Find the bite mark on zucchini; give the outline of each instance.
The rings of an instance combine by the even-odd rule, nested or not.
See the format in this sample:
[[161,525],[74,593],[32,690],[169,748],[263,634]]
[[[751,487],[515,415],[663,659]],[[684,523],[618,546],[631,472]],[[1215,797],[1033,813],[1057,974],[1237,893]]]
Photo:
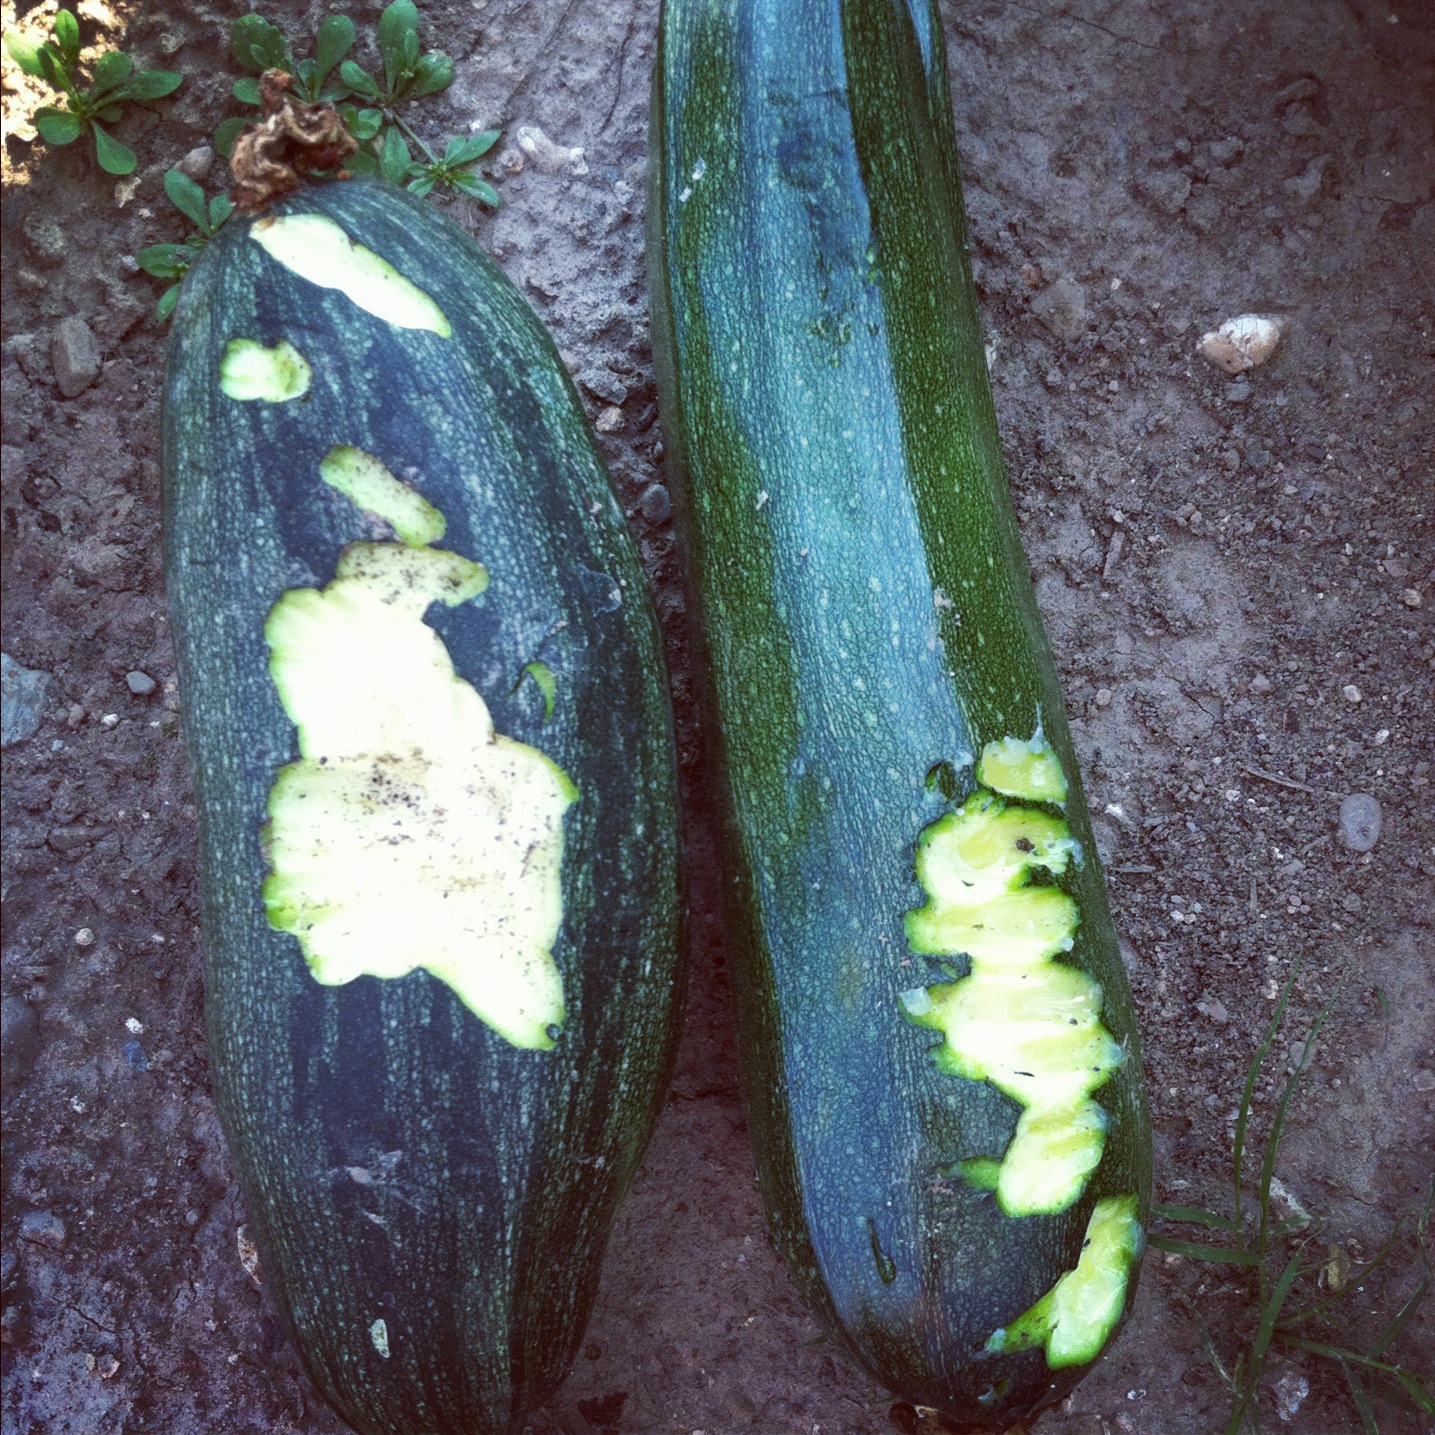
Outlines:
[[1025,740],[1012,736],[985,745],[977,769],[977,782],[999,793],[1027,801],[1064,804],[1067,794],[1067,783],[1057,755],[1039,730],[1031,738]]
[[[945,815],[923,831],[916,847],[916,875],[929,901],[906,916],[906,936],[913,952],[936,957],[968,957],[970,971],[956,979],[901,994],[908,1019],[943,1036],[932,1056],[941,1070],[961,1078],[989,1082],[1024,1107],[1004,1154],[967,1158],[958,1168],[972,1187],[993,1190],[1004,1215],[1056,1215],[1079,1198],[1103,1153],[1108,1118],[1091,1094],[1117,1071],[1125,1052],[1101,1023],[1101,988],[1091,976],[1055,959],[1072,947],[1080,919],[1075,901],[1051,882],[1081,855],[1064,818],[1040,807],[1010,801],[981,786],[957,812]],[[977,773],[1015,787],[1048,792],[1067,788],[1052,750],[1010,738],[986,746]],[[1034,886],[1038,872],[1049,880]]]
[[393,475],[377,458],[357,448],[346,446],[334,446],[320,463],[320,474],[323,481],[350,499],[356,506],[386,522],[403,543],[412,547],[423,547],[442,539],[446,531],[446,520],[439,510]]
[[[367,541],[346,548],[327,587],[289,590],[277,601],[265,624],[273,682],[299,737],[300,760],[279,770],[270,793],[265,839],[271,872],[262,889],[269,924],[296,937],[315,980],[337,986],[363,975],[395,979],[422,967],[447,985],[474,1014],[515,1047],[551,1049],[564,1019],[563,986],[552,951],[562,920],[563,814],[578,794],[567,774],[541,751],[496,733],[483,697],[457,673],[440,635],[422,621],[432,602],[454,607],[482,593],[489,581],[483,566],[450,551]],[[376,480],[381,505],[396,495]],[[386,482],[408,491],[377,464]]]
[[390,1350],[386,1320],[378,1318],[371,1324],[369,1332],[371,1342],[375,1349],[382,1358],[386,1360],[390,1358]]
[[250,226],[250,238],[277,262],[318,287],[337,289],[362,309],[397,327],[432,331],[444,339],[452,336],[451,324],[435,300],[376,253],[355,241],[332,219],[319,214],[296,214],[257,219]]
[[271,403],[287,402],[307,394],[312,382],[312,369],[300,352],[286,340],[270,348],[252,339],[236,338],[227,343],[220,365],[220,387],[227,397],[241,402],[260,401]]
[[1144,1247],[1144,1233],[1138,1217],[1138,1197],[1134,1195],[1098,1200],[1090,1217],[1077,1266],[1058,1280],[1051,1290],[1007,1327],[995,1331],[983,1347],[987,1353],[1008,1353],[1045,1345],[1049,1369],[1089,1363],[1098,1356],[1120,1318],[1125,1302],[1131,1268]]

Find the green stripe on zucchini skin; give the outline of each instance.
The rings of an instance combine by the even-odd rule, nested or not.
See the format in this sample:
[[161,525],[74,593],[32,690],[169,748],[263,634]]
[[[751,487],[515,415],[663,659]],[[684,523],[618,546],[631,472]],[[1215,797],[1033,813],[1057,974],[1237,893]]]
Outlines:
[[[730,920],[750,1125],[772,1230],[803,1297],[832,1334],[893,1391],[967,1425],[1001,1430],[1061,1396],[1080,1371],[1052,1374],[1034,1351],[981,1357],[988,1334],[1035,1303],[1075,1261],[1094,1202],[1133,1191],[1149,1200],[1149,1138],[1132,1013],[1053,667],[1041,631],[1006,486],[971,286],[940,33],[934,10],[893,0],[666,0],[654,84],[649,251],[660,402],[678,525],[709,662],[706,710],[729,803]],[[1011,1218],[974,1177],[1011,1145],[1023,1108],[989,1082],[940,1071],[899,998],[941,982],[932,961],[907,951],[903,917],[923,900],[913,877],[913,842],[976,790],[978,757],[1011,734],[1039,732],[1065,774],[1068,839],[1024,900],[1043,909],[1070,973],[1100,992],[1101,1024],[1126,1057],[1093,1099],[1106,1126],[1103,1154],[1080,1196],[1057,1214]]]
[[[561,360],[530,309],[479,248],[433,208],[390,185],[355,180],[306,190],[278,203],[276,215],[321,215],[422,290],[451,325],[451,335],[393,324],[271,259],[236,219],[203,249],[183,285],[170,340],[164,419],[165,563],[199,822],[206,942],[206,1010],[215,1096],[262,1251],[267,1281],[315,1383],[359,1435],[510,1435],[564,1377],[591,1306],[610,1226],[660,1107],[681,1014],[676,766],[660,636],[639,562]],[[520,1049],[479,1020],[449,985],[425,971],[325,987],[311,977],[299,941],[266,920],[263,833],[274,776],[300,758],[295,731],[270,674],[264,624],[285,593],[324,590],[386,532],[319,474],[336,446],[363,452],[446,519],[445,548],[484,561],[489,586],[480,599],[433,605],[413,630],[430,633],[506,738],[543,753],[582,793],[562,815],[561,920],[551,952],[563,989],[564,1027],[552,1050]],[[220,358],[234,337],[300,346],[314,371],[310,392],[296,404],[237,403],[220,388]],[[560,698],[548,720],[538,686],[518,678],[535,661],[551,669]]]

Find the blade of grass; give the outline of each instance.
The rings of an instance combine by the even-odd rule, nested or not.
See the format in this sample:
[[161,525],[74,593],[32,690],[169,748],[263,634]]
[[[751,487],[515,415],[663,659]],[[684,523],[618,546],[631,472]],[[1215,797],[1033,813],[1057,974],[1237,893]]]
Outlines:
[[1302,1267],[1300,1251],[1289,1258],[1268,1299],[1263,1306],[1259,1328],[1252,1344],[1252,1358],[1258,1376],[1273,1337],[1281,1308],[1296,1280],[1304,1271],[1315,1267]]
[[1280,996],[1272,1019],[1249,1067],[1239,1109],[1234,1138],[1233,1159],[1234,1215],[1237,1230],[1243,1230],[1242,1195],[1242,1183],[1245,1137],[1256,1081],[1281,1022],[1295,981],[1300,969],[1300,959],[1296,957],[1291,974]]
[[[1237,1392],[1224,1435],[1238,1435],[1243,1426],[1255,1395],[1255,1385],[1245,1364],[1245,1350],[1238,1355],[1233,1371]],[[1257,1406],[1253,1413],[1255,1428],[1259,1430],[1259,1411]]]
[[1383,1329],[1368,1351],[1370,1357],[1377,1358],[1385,1353],[1403,1331],[1422,1303],[1430,1285],[1430,1277],[1427,1273],[1418,1284],[1415,1290],[1398,1312]]
[[[1305,1069],[1316,1040],[1340,995],[1343,984],[1337,984],[1336,989],[1314,1021],[1302,1048],[1301,1054],[1284,1086],[1264,1149],[1259,1187],[1259,1216],[1258,1249],[1264,1257],[1267,1251],[1270,1238],[1270,1189],[1283,1128],[1291,1099]],[[1266,1294],[1265,1267],[1262,1263],[1262,1297]]]
[[1227,1390],[1234,1396],[1237,1392],[1236,1380],[1221,1358],[1209,1329],[1197,1311],[1193,1302],[1183,1294],[1179,1299],[1197,1328],[1203,1349],[1218,1377]]
[[[1345,1361],[1366,1369],[1376,1370],[1404,1381],[1410,1374],[1403,1367],[1383,1362],[1348,1349],[1298,1337],[1282,1335],[1281,1342],[1283,1346],[1304,1351],[1337,1362]],[[1417,1378],[1416,1384],[1421,1385]]]
[[1202,1209],[1179,1206],[1170,1206],[1154,1203],[1151,1209],[1153,1217],[1179,1224],[1199,1224],[1233,1232],[1238,1229],[1236,1223],[1230,1219]]
[[1148,1239],[1148,1245],[1164,1251],[1212,1263],[1224,1263],[1252,1267],[1259,1266],[1260,1258],[1258,1252],[1185,1241],[1158,1235],[1150,1235]]
[[1407,1371],[1401,1369],[1396,1372],[1396,1378],[1405,1391],[1416,1403],[1420,1411],[1427,1415],[1435,1416],[1435,1397],[1422,1381]]
[[1354,1373],[1343,1360],[1340,1364],[1347,1381],[1353,1401],[1360,1416],[1365,1435],[1379,1435],[1379,1428],[1372,1408],[1363,1388]]

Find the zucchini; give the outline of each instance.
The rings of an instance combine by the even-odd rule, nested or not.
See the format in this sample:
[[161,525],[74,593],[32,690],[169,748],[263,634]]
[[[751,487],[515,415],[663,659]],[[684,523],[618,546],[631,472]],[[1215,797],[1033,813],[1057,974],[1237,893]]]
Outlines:
[[680,1017],[675,754],[659,633],[636,554],[561,362],[533,313],[478,247],[433,209],[393,186],[357,180],[303,189],[260,218],[235,217],[195,262],[174,315],[164,411],[165,560],[199,819],[207,953],[207,1024],[216,1098],[273,1290],[304,1363],[325,1398],[363,1435],[511,1432],[562,1380],[593,1302],[602,1250],[662,1099]]
[[648,243],[660,404],[678,522],[708,658],[707,714],[728,803],[730,914],[750,1130],[773,1236],[807,1304],[866,1369],[900,1395],[966,1428],[1005,1429],[1061,1397],[1106,1344],[1131,1303],[1150,1195],[1150,1136],[1132,1008],[1052,659],[1042,633],[1002,461],[972,283],[939,18],[925,0],[665,0],[654,81]]

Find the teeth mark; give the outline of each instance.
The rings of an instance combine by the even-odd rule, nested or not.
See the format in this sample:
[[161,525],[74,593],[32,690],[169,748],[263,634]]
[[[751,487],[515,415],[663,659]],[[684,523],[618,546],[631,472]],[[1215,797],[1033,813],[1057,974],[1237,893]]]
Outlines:
[[271,403],[287,402],[307,394],[312,382],[312,369],[299,351],[285,340],[270,348],[254,340],[237,338],[228,342],[220,364],[220,388],[227,396],[239,402],[260,401]]
[[1132,1266],[1144,1247],[1144,1232],[1137,1215],[1138,1199],[1135,1195],[1098,1200],[1089,1221],[1077,1266],[1059,1279],[1050,1291],[1007,1327],[995,1331],[984,1346],[988,1353],[1009,1353],[1044,1345],[1050,1370],[1088,1363],[1098,1356],[1121,1316]]
[[359,307],[398,328],[426,330],[448,339],[452,332],[449,320],[433,299],[380,256],[352,239],[336,222],[322,215],[301,214],[259,219],[250,224],[250,238],[282,266],[319,287],[339,290]]
[[[982,1189],[993,1189],[1003,1213],[1012,1216],[1059,1213],[1079,1198],[1104,1149],[1108,1117],[1090,1095],[1120,1067],[1124,1052],[1101,1023],[1101,990],[1094,978],[1056,959],[1072,947],[1080,919],[1076,902],[1056,885],[1032,885],[1038,871],[1057,878],[1081,855],[1064,819],[1041,807],[1007,800],[983,786],[957,811],[928,826],[917,843],[916,875],[929,900],[906,916],[907,942],[916,954],[968,959],[968,975],[901,996],[907,1019],[943,1035],[932,1055],[939,1069],[960,1078],[989,1082],[1024,1107],[1013,1136],[1001,1158],[976,1157],[961,1165]],[[1056,755],[1039,736],[1029,743],[1013,737],[985,746],[978,777],[1055,803],[1067,788]]]

